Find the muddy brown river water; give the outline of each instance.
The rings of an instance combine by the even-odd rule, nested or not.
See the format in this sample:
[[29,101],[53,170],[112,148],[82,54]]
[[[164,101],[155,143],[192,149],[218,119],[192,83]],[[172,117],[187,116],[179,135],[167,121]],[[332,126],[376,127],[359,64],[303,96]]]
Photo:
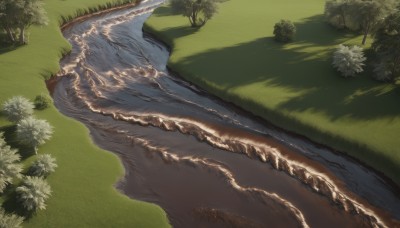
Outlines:
[[142,32],[143,23],[161,1],[149,0],[129,9],[123,9],[75,23],[64,29],[63,34],[73,46],[72,52],[61,61],[61,73],[53,80],[54,86],[52,92],[56,107],[64,114],[80,121],[89,128],[93,139],[97,145],[118,155],[123,163],[126,171],[125,176],[116,186],[120,191],[132,198],[160,205],[167,213],[173,227],[400,227],[400,195],[399,189],[374,172],[353,159],[302,138],[279,129],[211,95],[167,71],[166,65],[169,55],[168,49],[161,43]]

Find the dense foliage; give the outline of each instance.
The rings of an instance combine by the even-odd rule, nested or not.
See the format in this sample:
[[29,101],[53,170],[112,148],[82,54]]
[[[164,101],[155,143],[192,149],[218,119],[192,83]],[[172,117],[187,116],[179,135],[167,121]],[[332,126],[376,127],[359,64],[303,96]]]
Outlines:
[[217,8],[218,10],[217,4],[218,0],[171,0],[170,3],[173,10],[177,13],[181,14],[189,19],[190,23],[191,23],[192,27],[200,27],[202,26],[217,13]]
[[27,176],[24,180],[21,186],[16,188],[16,192],[18,196],[18,199],[22,204],[25,209],[29,211],[34,211],[38,209],[42,210],[46,208],[45,202],[51,194],[51,189],[48,183],[43,179],[39,177],[31,177]]
[[30,169],[30,173],[31,175],[45,177],[54,172],[57,167],[56,160],[55,158],[48,154],[44,154],[42,155],[38,155],[36,160],[32,165]]
[[363,46],[366,42],[367,36],[379,28],[385,18],[389,15],[394,12],[398,3],[396,0],[330,0],[326,2],[325,9],[325,15],[331,24],[338,28],[346,28],[352,30],[361,30],[363,34],[363,38],[362,42]]
[[41,95],[36,96],[34,102],[35,108],[41,110],[45,109],[49,107],[51,103],[51,99],[46,95],[45,94],[41,94]]
[[375,52],[378,59],[374,69],[374,77],[379,80],[384,81],[392,81],[400,77],[400,11],[397,12],[387,17],[381,28],[377,31],[375,35],[375,39],[372,47]]
[[18,178],[21,177],[22,165],[18,162],[20,161],[20,157],[18,153],[17,154],[17,150],[11,149],[11,147],[7,145],[4,139],[3,134],[4,133],[0,132],[0,193],[2,193],[8,184],[12,182],[14,178]]
[[26,30],[32,25],[46,25],[48,21],[46,13],[44,9],[42,0],[0,0],[0,25],[4,30],[7,34],[8,38],[10,42],[17,42],[17,35],[19,36],[18,41],[21,45],[27,43]]
[[16,215],[14,214],[7,214],[2,207],[1,209],[0,207],[0,228],[21,228],[24,218]]
[[351,47],[343,45],[339,45],[339,46],[333,55],[333,65],[343,76],[344,77],[353,77],[358,73],[362,72],[363,70],[364,63],[366,59],[364,56],[363,50],[361,47],[357,46],[356,45]]
[[294,24],[289,20],[280,20],[279,22],[275,24],[273,33],[275,37],[275,41],[276,40],[280,42],[289,42],[293,40],[296,33],[296,28]]
[[15,123],[19,121],[32,115],[34,106],[32,102],[25,98],[20,96],[15,96],[6,101],[3,105],[3,112],[7,117],[10,121]]
[[53,132],[53,128],[46,120],[42,120],[36,119],[32,117],[28,117],[28,118],[21,120],[17,125],[17,130],[16,134],[17,138],[20,142],[20,143],[31,147],[35,149],[36,154],[37,152],[37,147],[40,145],[44,144],[47,140],[51,138]]

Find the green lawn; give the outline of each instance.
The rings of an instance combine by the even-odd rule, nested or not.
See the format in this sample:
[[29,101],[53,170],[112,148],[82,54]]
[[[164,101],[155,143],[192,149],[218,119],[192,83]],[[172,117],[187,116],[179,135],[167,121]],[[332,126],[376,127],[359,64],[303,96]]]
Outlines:
[[[123,176],[123,166],[116,156],[97,147],[91,141],[88,130],[81,123],[63,116],[53,107],[44,111],[38,111],[34,114],[39,118],[47,119],[55,128],[55,133],[51,141],[39,148],[39,153],[49,153],[56,157],[59,166],[54,174],[48,178],[54,194],[48,201],[48,206],[47,210],[39,212],[23,225],[26,227],[168,227],[169,225],[165,212],[160,208],[154,205],[133,200],[121,194],[114,188],[114,184]],[[22,95],[32,99],[40,93],[48,93],[43,79],[58,71],[58,70],[62,50],[67,50],[71,47],[64,39],[59,29],[60,16],[74,16],[77,9],[85,9],[107,3],[113,0],[45,0],[46,6],[51,23],[45,27],[35,27],[30,30],[30,44],[11,51],[0,54],[0,103],[15,95]],[[0,116],[0,130],[10,129],[10,123]],[[23,162],[27,165],[31,163],[34,157],[30,157]]]
[[[400,184],[400,104],[400,93],[394,85],[376,82],[366,73],[354,79],[342,79],[331,66],[331,53],[337,45],[344,42],[350,44],[361,44],[361,37],[334,30],[323,21],[324,0],[310,0],[306,1],[290,0],[231,0],[220,4],[219,13],[200,30],[190,28],[188,19],[178,15],[173,15],[168,6],[160,7],[147,22],[146,28],[172,46],[172,54],[168,65],[184,77],[226,100],[231,101],[281,127],[308,137],[315,141],[349,153],[386,174]],[[281,19],[289,19],[295,22],[298,31],[295,42],[285,45],[276,43],[272,37],[273,25]]]

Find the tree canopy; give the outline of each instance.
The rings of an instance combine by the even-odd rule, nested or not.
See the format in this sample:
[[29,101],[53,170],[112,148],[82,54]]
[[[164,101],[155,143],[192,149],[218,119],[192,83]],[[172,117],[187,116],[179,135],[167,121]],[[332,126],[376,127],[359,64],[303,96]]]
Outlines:
[[202,26],[217,13],[217,3],[220,0],[171,0],[170,3],[173,10],[177,13],[181,14],[189,19],[192,27],[200,27]]
[[21,44],[27,43],[26,34],[26,30],[32,25],[47,25],[48,21],[47,15],[44,9],[42,0],[0,0],[0,24],[6,32],[10,41],[15,43],[17,40],[17,33],[19,37],[17,41]]

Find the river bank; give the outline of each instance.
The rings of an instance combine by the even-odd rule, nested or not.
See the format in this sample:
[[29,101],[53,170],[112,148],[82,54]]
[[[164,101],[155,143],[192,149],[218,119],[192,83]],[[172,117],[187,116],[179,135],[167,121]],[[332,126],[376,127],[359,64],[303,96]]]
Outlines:
[[[88,131],[82,124],[59,113],[56,108],[51,107],[43,111],[35,111],[35,117],[48,120],[55,127],[55,132],[51,140],[45,145],[39,148],[39,153],[48,153],[55,157],[59,166],[56,173],[48,178],[53,192],[45,211],[41,211],[24,223],[24,227],[102,227],[106,226],[125,227],[131,226],[144,227],[169,227],[169,222],[164,211],[156,205],[133,200],[120,193],[113,185],[124,175],[123,167],[116,156],[97,147],[92,141]],[[13,96],[22,95],[33,100],[36,95],[49,93],[44,80],[59,72],[59,61],[63,55],[71,50],[71,46],[64,38],[60,30],[60,25],[64,18],[73,18],[87,12],[92,12],[114,6],[123,1],[95,0],[80,1],[78,0],[58,1],[45,0],[45,7],[49,17],[49,25],[42,27],[31,27],[29,44],[0,55],[0,83],[0,103]],[[11,124],[1,115],[0,120],[0,131],[10,129]],[[33,158],[28,158],[23,162],[27,167],[32,162]],[[3,199],[8,196],[4,194]]]
[[[168,7],[159,8],[146,23],[145,29],[171,46],[172,54],[168,64],[173,70],[179,72],[185,79],[198,85],[210,92],[249,111],[271,122],[275,125],[304,136],[316,142],[345,152],[383,173],[398,184],[400,180],[400,157],[397,151],[399,143],[396,137],[400,132],[399,108],[396,104],[398,96],[396,87],[375,82],[365,74],[354,80],[344,80],[338,76],[330,66],[330,52],[341,42],[357,44],[361,38],[336,31],[326,25],[320,14],[323,12],[323,1],[313,1],[302,7],[295,2],[273,3],[260,1],[250,5],[234,0],[221,4],[220,13],[204,27],[198,30],[190,29],[186,18],[172,14]],[[273,24],[283,16],[274,11],[274,7],[281,8],[292,8],[293,13],[290,17],[298,27],[298,34],[294,43],[283,46],[271,40]],[[257,3],[258,9],[253,8]]]

